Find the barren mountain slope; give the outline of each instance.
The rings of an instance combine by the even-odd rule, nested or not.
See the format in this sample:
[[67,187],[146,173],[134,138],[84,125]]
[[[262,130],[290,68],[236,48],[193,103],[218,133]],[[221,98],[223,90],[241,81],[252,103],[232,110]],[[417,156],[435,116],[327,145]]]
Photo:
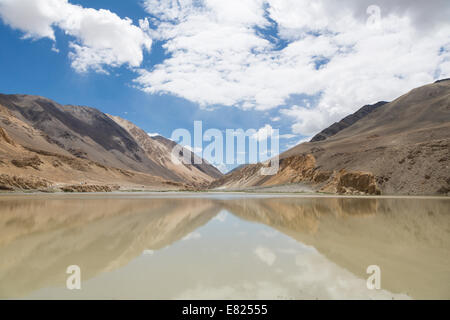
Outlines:
[[[204,159],[203,160],[198,156],[192,152],[183,148],[190,156],[191,160],[192,166],[193,167],[202,172],[215,179],[219,178],[224,175],[214,166]],[[177,144],[173,141],[164,137],[159,135],[151,138],[157,141],[163,145],[171,151]]]
[[375,110],[388,102],[382,101],[372,105],[366,105],[361,108],[356,112],[346,117],[340,121],[333,124],[329,127],[323,130],[312,138],[310,142],[322,141],[336,134],[346,128],[350,126],[366,116]]
[[[13,139],[4,129],[0,127],[0,190],[35,190],[48,191],[55,190],[88,192],[99,191],[109,191],[120,189],[176,190],[186,188],[186,184],[172,182],[157,176],[129,170],[105,166],[93,161],[55,152],[51,152],[35,148],[23,146]],[[21,123],[21,121],[10,117],[8,121]],[[0,117],[0,121],[6,118]]]
[[[131,122],[116,116],[110,116],[113,120],[125,129],[135,140],[138,144],[146,153],[149,158],[160,167],[161,172],[166,171],[168,176],[175,181],[179,181],[190,182],[196,184],[203,184],[211,182],[222,175],[218,169],[211,165],[204,159],[201,164],[189,164],[177,164],[172,162],[171,155],[173,149],[177,144],[174,142],[161,136],[151,137],[144,131]],[[198,157],[189,151],[185,149],[185,152],[191,153],[191,158]]]
[[317,190],[335,193],[434,194],[447,194],[450,190],[450,81],[441,81],[412,90],[390,103],[383,105],[345,129],[322,141],[303,143],[281,154],[280,169],[276,176],[260,176],[259,171],[260,164],[246,166],[227,175],[212,184],[212,188],[248,188],[254,186],[269,186],[294,183],[304,183],[312,186]]
[[[11,111],[13,115],[35,129],[39,130],[44,133],[47,140],[50,144],[56,145],[73,155],[80,158],[86,158],[104,165],[150,173],[156,169],[153,163],[146,157],[144,152],[127,132],[99,110],[87,107],[73,106],[63,106],[43,97],[23,95],[0,95],[0,103]],[[25,145],[32,147],[35,143],[29,145],[24,141]]]
[[[0,189],[9,190],[50,190],[85,191],[109,191],[117,188],[128,189],[166,190],[183,189],[191,185],[209,183],[213,178],[198,170],[192,170],[191,174],[178,175],[171,167],[165,167],[157,158],[154,162],[137,140],[121,126],[100,111],[86,107],[62,106],[42,97],[19,95],[0,95]],[[162,146],[158,146],[162,152],[168,151]]]

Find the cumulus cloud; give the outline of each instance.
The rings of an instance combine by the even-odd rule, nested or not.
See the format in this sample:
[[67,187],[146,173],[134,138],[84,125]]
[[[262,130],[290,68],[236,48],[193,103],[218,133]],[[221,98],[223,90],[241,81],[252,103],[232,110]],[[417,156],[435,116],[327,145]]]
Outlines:
[[271,137],[279,137],[279,136],[272,127],[271,125],[267,124],[265,126],[257,130],[252,136],[252,138],[258,141],[262,141],[267,140]]
[[[156,27],[152,35],[165,42],[164,48],[170,54],[168,58],[150,70],[140,70],[140,74],[136,81],[142,90],[151,93],[167,93],[176,95],[198,103],[202,106],[221,105],[250,109],[265,110],[283,106],[281,113],[293,119],[292,133],[310,136],[365,104],[394,98],[413,88],[448,76],[450,62],[450,23],[443,13],[448,13],[450,6],[446,1],[429,2],[393,1],[378,1],[379,11],[367,10],[372,1],[349,0],[337,3],[329,0],[234,0],[225,2],[217,0],[179,1],[166,1],[146,0],[146,9],[153,16]],[[310,105],[289,102],[297,95],[309,95],[314,102]],[[424,28],[424,20],[430,22]]]
[[0,0],[0,17],[7,24],[13,28],[18,29],[24,32],[24,37],[33,39],[48,38],[56,41],[54,29],[59,28],[74,39],[70,42],[72,67],[79,72],[85,72],[91,69],[100,72],[106,72],[105,66],[117,67],[123,65],[127,65],[131,67],[139,67],[143,60],[143,51],[151,49],[152,41],[148,34],[149,27],[147,19],[139,21],[139,26],[134,25],[131,19],[126,18],[122,19],[116,14],[108,10],[97,10],[71,4],[66,0]]
[[263,262],[267,264],[268,266],[272,266],[275,262],[276,258],[276,254],[271,250],[269,248],[263,247],[259,246],[261,247],[257,247],[254,251],[254,254]]
[[[292,134],[310,136],[366,104],[395,98],[413,88],[450,75],[450,3],[446,0],[424,1],[396,0],[377,0],[374,8],[372,0],[231,0],[141,0],[147,16],[136,24],[108,10],[97,10],[74,5],[65,0],[0,0],[0,17],[7,24],[24,32],[24,37],[33,39],[46,38],[55,40],[55,27],[60,29],[74,39],[70,43],[72,66],[79,72],[91,71],[108,72],[107,66],[115,67],[127,65],[137,72],[135,86],[151,94],[171,94],[187,99],[209,109],[219,105],[255,110],[280,109],[280,114],[272,117],[273,121],[292,119]],[[147,69],[141,68],[145,52],[151,49],[152,39],[161,41],[168,57]],[[310,97],[305,101],[298,101],[297,96]]]
[[213,219],[216,220],[217,220],[222,223],[223,221],[224,223],[226,219],[228,215],[228,213],[226,211],[222,211]]
[[264,141],[272,138],[273,139],[291,139],[297,137],[297,135],[293,134],[285,134],[279,135],[279,130],[273,128],[270,124],[267,124],[257,130],[251,137],[253,139],[259,141]]
[[202,237],[200,233],[198,232],[193,232],[187,235],[182,239],[183,241],[199,239]]
[[148,136],[152,137],[156,137],[161,136],[159,133],[148,133],[147,132]]

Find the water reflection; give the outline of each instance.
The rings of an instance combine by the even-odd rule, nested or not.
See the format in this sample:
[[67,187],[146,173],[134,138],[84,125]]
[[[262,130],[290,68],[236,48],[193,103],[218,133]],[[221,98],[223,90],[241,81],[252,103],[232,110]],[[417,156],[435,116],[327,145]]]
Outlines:
[[[61,199],[49,196],[45,198],[0,198],[0,298],[24,297],[29,298],[187,298],[408,298],[450,298],[450,200],[401,199],[319,198],[274,197],[270,198],[236,197],[158,198],[104,198],[86,197]],[[66,267],[72,264],[80,265],[82,271],[83,291],[73,292],[65,289]],[[367,265],[380,265],[382,272],[382,291],[369,291],[365,284]]]

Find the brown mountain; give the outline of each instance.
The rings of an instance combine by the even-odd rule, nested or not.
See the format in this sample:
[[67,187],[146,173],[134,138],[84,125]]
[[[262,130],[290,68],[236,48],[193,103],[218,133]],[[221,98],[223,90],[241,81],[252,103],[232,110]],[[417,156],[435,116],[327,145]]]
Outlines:
[[217,180],[210,187],[215,188],[244,189],[292,185],[301,185],[312,190],[335,193],[402,194],[449,194],[450,187],[450,81],[446,80],[417,88],[389,103],[378,106],[346,127],[329,134],[321,140],[300,144],[280,155],[280,169],[275,176],[261,176],[259,171],[263,164],[248,165]]
[[216,168],[203,159],[202,158],[201,164],[196,164],[195,159],[201,159],[190,151],[184,148],[183,147],[183,152],[187,152],[190,156],[192,164],[183,164],[177,165],[172,162],[171,157],[172,149],[178,144],[171,140],[161,136],[150,137],[147,133],[129,121],[116,116],[110,116],[114,121],[125,129],[145,152],[148,158],[153,160],[159,167],[159,172],[163,172],[168,176],[175,181],[192,181],[198,183],[205,183],[210,182],[222,176],[221,172]]
[[381,101],[377,103],[372,105],[366,105],[364,106],[354,113],[333,124],[329,127],[323,130],[312,138],[310,141],[311,142],[321,141],[326,139],[329,137],[334,135],[355,123],[359,120],[363,118],[376,109],[385,104],[389,102]]
[[116,185],[151,189],[182,188],[208,183],[222,174],[209,163],[203,163],[202,168],[173,164],[170,160],[170,149],[156,139],[151,138],[136,126],[124,120],[109,116],[94,108],[78,106],[62,105],[43,97],[24,95],[0,95],[0,189],[44,189],[54,186],[58,187],[84,184],[97,186],[91,191],[101,191],[104,185],[112,186]]

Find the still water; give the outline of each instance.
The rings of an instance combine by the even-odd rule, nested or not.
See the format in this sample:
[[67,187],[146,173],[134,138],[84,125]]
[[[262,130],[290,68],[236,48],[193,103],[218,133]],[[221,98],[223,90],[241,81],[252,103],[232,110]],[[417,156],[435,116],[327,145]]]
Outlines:
[[[424,198],[355,198],[220,194],[177,195],[171,194],[118,194],[114,195],[50,195],[0,196],[0,299],[19,298],[34,299],[425,299],[431,298],[450,299],[450,199]],[[81,268],[81,290],[66,289],[67,269],[72,264]],[[372,264],[380,267],[381,290],[368,290],[366,268]]]

